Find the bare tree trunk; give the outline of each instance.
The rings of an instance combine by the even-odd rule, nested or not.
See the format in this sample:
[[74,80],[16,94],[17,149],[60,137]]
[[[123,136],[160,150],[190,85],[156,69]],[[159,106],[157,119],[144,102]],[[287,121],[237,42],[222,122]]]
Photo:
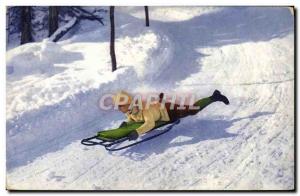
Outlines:
[[111,28],[110,45],[110,51],[112,66],[112,71],[115,71],[117,69],[117,65],[115,53],[115,32],[114,15],[114,6],[110,6],[110,22]]
[[149,19],[148,6],[144,6],[145,10],[145,16],[146,22],[146,26],[149,27]]
[[59,7],[57,6],[49,6],[49,32],[48,37],[50,37],[58,28],[58,21]]
[[32,36],[31,19],[31,7],[29,6],[23,6],[22,9],[21,27],[21,44],[26,44],[24,43],[32,42],[33,40]]

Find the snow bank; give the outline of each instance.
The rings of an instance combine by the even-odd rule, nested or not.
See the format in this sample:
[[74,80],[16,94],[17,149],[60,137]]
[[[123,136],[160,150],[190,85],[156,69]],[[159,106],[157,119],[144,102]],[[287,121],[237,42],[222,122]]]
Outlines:
[[[143,76],[148,75],[154,69],[148,69],[144,66],[149,60],[149,56],[158,48],[161,43],[160,38],[151,31],[147,30],[144,34],[134,37],[125,36],[116,40],[116,45],[117,49],[116,54],[118,57],[118,72],[111,73],[111,66],[109,52],[109,45],[107,42],[103,43],[75,43],[69,44],[63,43],[56,43],[45,40],[41,43],[27,44],[7,52],[7,65],[12,71],[8,73],[8,79],[7,86],[11,87],[7,94],[7,112],[6,110],[7,120],[22,114],[46,105],[48,106],[56,104],[69,97],[81,92],[99,88],[100,85],[115,80],[118,74],[122,73],[124,78],[124,82],[128,81],[125,73],[127,73],[127,68],[133,67],[138,76],[134,74],[131,77],[136,80],[143,80]],[[19,91],[20,87],[24,90]]]
[[49,41],[46,39],[39,43],[32,43],[26,44],[11,50],[7,52],[6,58],[8,79],[18,78],[18,79],[24,76],[29,75],[35,74],[52,73],[55,69],[56,64],[66,63],[71,61],[80,59],[80,55],[69,52],[62,49],[60,45]]

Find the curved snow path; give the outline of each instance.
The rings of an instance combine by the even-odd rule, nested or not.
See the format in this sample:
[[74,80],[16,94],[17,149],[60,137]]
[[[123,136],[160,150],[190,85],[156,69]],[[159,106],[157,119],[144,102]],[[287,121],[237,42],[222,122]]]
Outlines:
[[[116,126],[122,119],[121,114],[99,112],[93,105],[101,94],[95,90],[76,95],[71,105],[77,107],[67,110],[68,100],[59,104],[57,109],[45,108],[43,118],[38,110],[38,115],[29,116],[22,120],[31,122],[37,117],[46,120],[43,122],[39,121],[35,126],[43,129],[41,133],[33,132],[35,137],[28,136],[28,141],[38,142],[37,146],[29,145],[29,149],[21,149],[22,138],[26,139],[28,132],[23,134],[19,133],[9,138],[9,142],[21,142],[18,149],[8,149],[8,165],[12,166],[7,176],[9,187],[40,189],[107,189],[163,189],[186,189],[293,189],[294,183],[294,87],[293,52],[292,17],[287,9],[281,8],[249,8],[241,12],[237,9],[228,8],[221,11],[178,23],[152,23],[154,30],[166,40],[167,45],[160,45],[159,50],[167,52],[167,58],[155,58],[155,53],[147,63],[151,66],[160,65],[158,72],[145,76],[145,85],[158,90],[165,90],[166,86],[174,87],[174,91],[186,92],[195,91],[201,96],[208,96],[215,88],[219,89],[230,98],[231,105],[227,106],[217,103],[210,106],[196,116],[183,119],[173,130],[156,139],[120,152],[110,153],[99,147],[85,147],[80,144],[80,138],[94,134],[95,129]],[[66,126],[69,130],[56,131],[61,127],[45,128],[46,121],[61,122],[60,118],[75,124]],[[125,87],[136,80],[137,76],[125,84],[117,78],[114,82],[99,87],[103,93],[112,87]],[[67,119],[78,112],[82,113],[83,119]],[[126,69],[125,74],[136,75],[135,69]],[[194,27],[202,28],[198,38]],[[82,99],[87,105],[80,107]],[[83,108],[93,109],[88,112]],[[229,38],[240,38],[235,41]],[[242,25],[249,28],[241,29]],[[114,120],[111,124],[108,119]],[[47,138],[47,132],[51,138]]]

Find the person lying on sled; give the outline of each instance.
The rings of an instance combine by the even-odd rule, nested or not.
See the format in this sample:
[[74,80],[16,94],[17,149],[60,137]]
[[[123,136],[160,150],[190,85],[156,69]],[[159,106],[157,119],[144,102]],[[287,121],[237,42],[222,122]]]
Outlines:
[[[196,114],[210,104],[215,102],[220,101],[227,105],[229,104],[227,97],[223,95],[216,89],[210,97],[203,98],[195,102],[193,106],[198,106],[198,109],[190,109],[190,105],[185,105],[183,107],[177,104],[173,104],[169,102],[165,103],[165,107],[161,107],[161,101],[163,97],[162,92],[160,95],[160,102],[155,103],[151,104],[147,108],[143,106],[144,107],[130,107],[133,101],[131,95],[124,91],[119,92],[113,99],[115,104],[118,106],[118,110],[125,114],[127,118],[127,122],[132,122],[130,121],[139,122],[144,122],[142,125],[128,135],[129,140],[135,140],[141,135],[155,128],[155,122],[158,121],[173,122],[179,119],[187,116]],[[123,122],[120,127],[125,126],[126,122]]]

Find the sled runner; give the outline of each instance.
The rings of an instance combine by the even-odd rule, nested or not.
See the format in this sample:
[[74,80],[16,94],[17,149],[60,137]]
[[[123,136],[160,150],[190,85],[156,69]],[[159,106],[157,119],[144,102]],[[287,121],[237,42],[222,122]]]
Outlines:
[[166,126],[163,130],[156,134],[141,140],[124,146],[118,147],[117,146],[122,143],[128,140],[129,138],[127,137],[130,133],[143,124],[143,122],[132,122],[128,123],[125,125],[120,127],[120,128],[103,131],[98,132],[97,135],[89,138],[83,139],[80,143],[87,146],[92,146],[99,145],[104,146],[106,150],[111,151],[116,151],[124,149],[144,142],[150,140],[163,134],[171,130],[174,125],[178,124],[181,121],[179,120],[176,121],[171,123],[159,121],[160,122],[156,122],[155,129],[154,127],[151,131],[155,130],[161,127]]

